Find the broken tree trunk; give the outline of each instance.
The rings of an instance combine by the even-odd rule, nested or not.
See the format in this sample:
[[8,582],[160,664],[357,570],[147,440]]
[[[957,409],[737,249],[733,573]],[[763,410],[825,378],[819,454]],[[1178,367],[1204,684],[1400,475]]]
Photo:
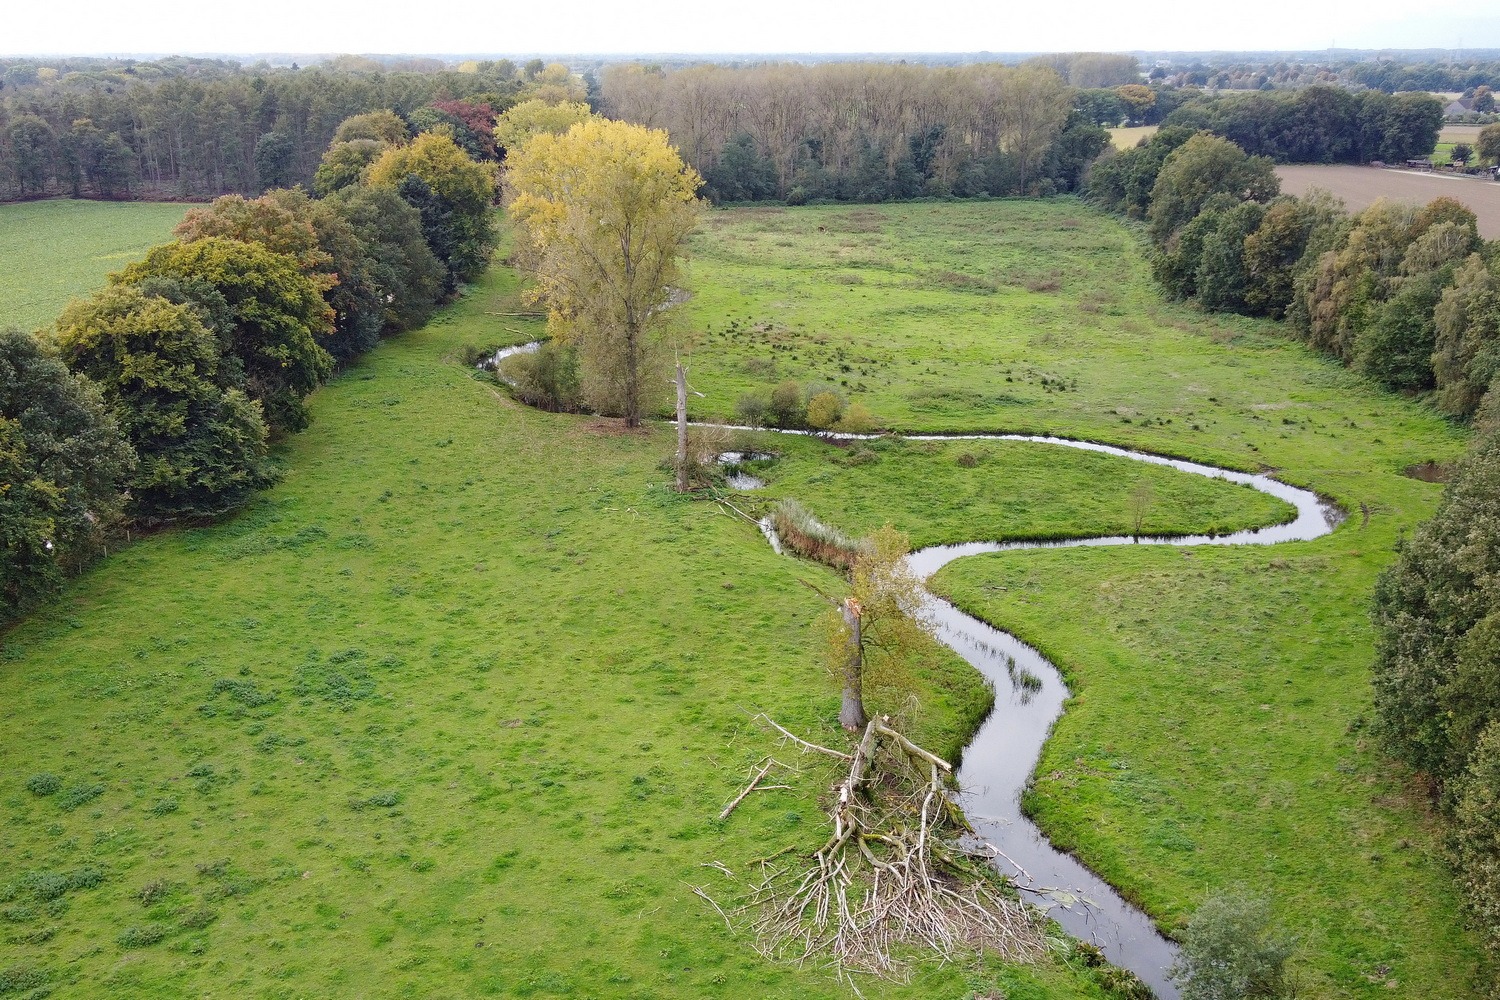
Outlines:
[[846,627],[846,655],[842,679],[842,698],[839,721],[843,728],[852,732],[864,729],[869,722],[862,699],[863,651],[861,624],[862,609],[858,600],[850,596],[838,606]]

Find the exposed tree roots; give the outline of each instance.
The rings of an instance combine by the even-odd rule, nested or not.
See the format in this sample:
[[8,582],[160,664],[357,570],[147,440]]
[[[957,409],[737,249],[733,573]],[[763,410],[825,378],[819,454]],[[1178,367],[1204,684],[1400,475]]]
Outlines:
[[909,981],[911,959],[924,950],[948,961],[965,954],[988,951],[1012,961],[1037,960],[1046,949],[1038,912],[1004,893],[992,868],[960,846],[957,838],[969,828],[943,786],[951,765],[906,739],[884,716],[870,721],[853,756],[803,741],[767,719],[785,737],[804,749],[849,762],[847,774],[833,787],[834,803],[829,814],[834,830],[809,866],[780,855],[760,861],[760,878],[735,916],[754,931],[758,951],[777,961],[827,963],[838,977],[855,987],[856,974]]

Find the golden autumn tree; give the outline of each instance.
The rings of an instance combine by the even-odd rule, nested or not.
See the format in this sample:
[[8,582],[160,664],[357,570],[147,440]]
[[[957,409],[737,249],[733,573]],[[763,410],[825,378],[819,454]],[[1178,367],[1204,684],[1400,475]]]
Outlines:
[[703,206],[695,195],[703,180],[685,165],[663,131],[602,118],[577,123],[561,135],[540,134],[508,154],[506,185],[509,212],[517,227],[519,264],[536,280],[534,295],[549,308],[549,328],[556,338],[578,344],[586,400],[598,411],[623,416],[628,427],[638,426],[649,394],[667,383],[657,375],[671,321],[668,306],[680,280],[682,247],[696,226]]
[[498,146],[507,151],[520,148],[537,135],[545,133],[562,134],[575,124],[593,118],[593,113],[587,104],[570,102],[551,104],[540,100],[532,99],[513,106],[498,116],[494,128],[495,139]]

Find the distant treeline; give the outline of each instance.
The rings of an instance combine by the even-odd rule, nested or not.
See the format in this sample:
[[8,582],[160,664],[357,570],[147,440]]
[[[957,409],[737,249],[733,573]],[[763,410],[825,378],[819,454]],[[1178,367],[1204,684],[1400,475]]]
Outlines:
[[706,65],[668,72],[652,67],[621,65],[606,68],[601,80],[602,111],[613,117],[667,130],[685,159],[705,176],[708,195],[719,201],[777,199],[795,203],[818,199],[873,201],[920,196],[1046,194],[1077,189],[1087,165],[1108,142],[1104,130],[1073,111],[1073,92],[1055,68],[1035,63],[1012,67],[994,64],[948,67],[871,63],[773,64],[739,68]]
[[1154,274],[1172,298],[1194,300],[1207,309],[1287,319],[1298,336],[1392,389],[1431,393],[1434,404],[1455,418],[1500,425],[1500,247],[1480,239],[1474,212],[1450,198],[1438,198],[1423,208],[1382,200],[1354,215],[1326,193],[1300,198],[1281,196],[1270,158],[1249,155],[1229,140],[1208,132],[1169,125],[1139,147],[1098,163],[1091,174],[1090,193],[1107,207],[1147,220]]
[[1289,91],[1222,94],[1138,85],[1082,91],[1076,98],[1078,109],[1092,121],[1104,124],[1167,124],[1212,131],[1233,141],[1248,153],[1267,156],[1279,163],[1359,163],[1381,160],[1392,162],[1429,155],[1434,148],[1443,123],[1443,103],[1429,94],[1390,95],[1375,91],[1355,91],[1324,85]]
[[1489,50],[1477,58],[1462,62],[1446,59],[1423,58],[1418,52],[1396,57],[1374,52],[1331,59],[1307,58],[1305,54],[1272,55],[1256,58],[1238,54],[1222,57],[1174,55],[1157,58],[1148,72],[1149,82],[1180,88],[1204,88],[1241,91],[1299,88],[1318,84],[1377,90],[1387,93],[1412,92],[1463,93],[1484,85],[1500,90],[1500,61],[1493,58],[1494,50]]
[[[538,95],[555,100],[581,98],[581,87],[565,68],[534,61],[521,68],[506,61],[467,64],[455,70],[385,72],[360,60],[337,61],[332,68],[294,69],[250,68],[209,60],[166,60],[161,63],[119,64],[74,60],[41,67],[33,61],[2,64],[4,85],[0,90],[0,201],[58,195],[110,198],[141,197],[197,199],[227,193],[254,195],[268,189],[311,184],[319,161],[340,122],[353,115],[391,108],[415,131],[444,124],[463,137],[468,124],[440,108],[457,101],[501,111],[524,98]],[[486,131],[465,144],[475,150],[493,142]]]

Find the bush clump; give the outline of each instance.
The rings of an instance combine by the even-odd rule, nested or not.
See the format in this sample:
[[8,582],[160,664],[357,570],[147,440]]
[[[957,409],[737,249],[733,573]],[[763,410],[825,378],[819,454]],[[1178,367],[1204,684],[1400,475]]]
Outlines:
[[1291,995],[1285,967],[1294,943],[1275,926],[1268,899],[1236,893],[1214,894],[1195,911],[1184,933],[1180,955],[1169,974],[1181,987],[1181,1000],[1248,1000],[1252,998],[1281,998]]
[[123,949],[131,949],[151,946],[161,941],[166,935],[166,929],[159,925],[152,924],[141,926],[131,926],[121,933],[116,940]]
[[41,797],[49,796],[57,792],[61,787],[61,779],[53,773],[43,772],[31,776],[26,783],[27,789],[34,795]]
[[792,379],[786,379],[772,389],[769,401],[768,416],[774,426],[784,429],[798,429],[805,426],[807,413],[801,384]]
[[517,399],[527,405],[550,412],[578,413],[584,408],[577,349],[548,341],[534,352],[514,354],[504,362],[504,372]]

